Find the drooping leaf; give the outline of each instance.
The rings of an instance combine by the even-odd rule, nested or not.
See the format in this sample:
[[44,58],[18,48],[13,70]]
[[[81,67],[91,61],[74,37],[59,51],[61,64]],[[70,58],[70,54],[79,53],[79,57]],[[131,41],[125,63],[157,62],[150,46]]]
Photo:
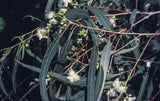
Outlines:
[[0,88],[5,95],[8,96],[8,94],[4,85],[2,78],[2,71],[0,71]]
[[104,71],[101,65],[99,68],[99,69],[96,81],[95,88],[95,96],[94,97],[96,98],[93,98],[97,101],[99,101],[98,98],[99,97],[101,97],[101,93],[100,95],[101,89],[102,89],[104,85],[103,84],[104,75]]
[[136,12],[137,10],[135,8],[130,16],[130,24],[133,25],[135,21],[136,17]]
[[154,89],[153,85],[153,81],[152,79],[148,85],[147,90],[147,96],[145,97],[150,98]]
[[102,52],[101,59],[100,63],[103,68],[105,72],[107,72],[109,64],[109,62],[111,54],[111,49],[110,42],[109,40],[106,46],[105,46]]
[[[68,38],[62,50],[62,51],[59,56],[58,59],[60,62],[60,64],[64,64],[67,60],[67,58],[68,52],[72,44],[72,39],[71,38],[73,33],[70,33]],[[63,66],[58,64],[57,64],[54,69],[53,71],[56,72],[62,72],[63,68]],[[63,61],[62,62],[62,60],[63,60]]]
[[71,101],[85,101],[85,91],[81,90],[83,91],[79,91],[79,92],[72,96]]
[[82,9],[77,8],[75,9],[71,9],[66,12],[65,17],[70,20],[73,21],[77,20],[75,19],[81,19],[79,18],[84,19],[88,19],[89,17],[87,12],[86,11]]
[[143,77],[143,78],[140,88],[137,99],[137,101],[142,101],[142,97],[143,97],[145,93],[144,92],[146,88],[147,83],[148,81],[149,75],[148,71],[146,71]]
[[55,95],[55,96],[58,100],[60,96],[60,93],[62,85],[61,84],[56,94]]
[[[95,41],[96,43],[97,37],[96,33],[98,33],[98,31],[97,30],[89,29],[89,31],[94,42]],[[86,20],[85,19],[85,23],[86,23],[88,27],[95,28],[95,26],[93,24],[92,20],[90,19]],[[98,43],[98,42],[97,41],[97,43]]]
[[53,84],[53,78],[51,78],[51,81],[49,83],[49,95],[52,101],[57,101],[56,97],[54,95],[56,94],[57,88],[56,83]]
[[112,87],[113,81],[107,81],[109,82],[105,82],[104,89],[110,89]]
[[[105,46],[102,52],[101,59],[100,63],[102,67],[101,69],[102,69],[100,73],[102,72],[103,75],[99,78],[103,80],[100,81],[98,82],[101,82],[101,85],[95,85],[100,87],[98,89],[99,92],[97,97],[97,101],[99,101],[101,97],[103,90],[105,82],[107,72],[109,65],[110,58],[111,54],[111,47],[110,42],[109,40],[106,46]],[[97,79],[99,79],[98,77]],[[103,79],[102,78],[103,76]]]
[[118,55],[127,53],[132,51],[138,47],[139,45],[139,43],[137,43],[136,46],[133,47],[128,49],[123,49],[115,53],[115,55]]
[[66,100],[69,101],[71,100],[71,87],[69,86],[67,86],[66,94],[65,97],[66,95]]
[[0,32],[4,29],[5,25],[5,22],[3,18],[1,16],[0,19]]
[[95,13],[95,15],[97,18],[99,22],[99,23],[103,25],[105,29],[111,31],[111,29],[112,31],[111,26],[108,20],[104,15],[101,10],[98,9],[91,6],[87,8],[90,10],[94,15]]
[[[18,68],[18,64],[16,63],[15,63],[13,68],[12,77],[12,83],[13,89],[15,92],[16,94],[16,76]],[[15,58],[16,60],[20,61],[21,57],[21,45],[19,45],[17,49],[17,50]]]
[[21,60],[23,60],[25,52],[25,45],[23,43],[22,47],[22,51]]
[[[48,0],[45,10],[45,12],[47,12],[51,11],[52,7],[54,3],[54,0]],[[46,19],[46,18],[45,17],[45,19]]]
[[[83,77],[79,78],[81,79],[72,83],[67,79],[67,77],[61,74],[53,72],[49,72],[46,74],[58,80],[59,81],[72,85],[82,86],[81,87],[87,86],[87,79]],[[16,62],[24,67],[38,73],[42,72],[41,71],[41,69],[37,67],[29,65],[22,63],[17,60],[16,61]]]
[[95,76],[97,61],[97,47],[95,43],[93,49],[91,52],[91,60],[88,72],[88,76],[87,89],[87,101],[94,101],[94,96],[93,98],[94,95],[94,91],[95,93],[94,89],[95,85]]
[[62,34],[58,37],[57,38],[54,42],[52,42],[50,46],[47,50],[45,55],[42,61],[41,68],[41,72],[39,77],[40,79],[40,91],[42,98],[42,100],[47,101],[49,101],[46,87],[46,78],[49,67],[50,64],[53,58],[56,54],[58,50],[59,44],[59,42],[63,34]]

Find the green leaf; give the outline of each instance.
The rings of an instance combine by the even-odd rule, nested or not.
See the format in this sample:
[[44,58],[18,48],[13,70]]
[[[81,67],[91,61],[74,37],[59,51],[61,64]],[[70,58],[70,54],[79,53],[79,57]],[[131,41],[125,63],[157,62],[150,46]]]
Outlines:
[[56,54],[58,52],[59,42],[63,34],[60,34],[62,35],[58,37],[56,41],[55,39],[54,43],[53,41],[50,46],[47,50],[41,65],[41,72],[39,77],[40,79],[40,91],[42,98],[43,101],[49,101],[46,87],[46,78],[49,67],[50,64],[53,58]]
[[100,63],[104,70],[104,72],[107,72],[109,64],[109,62],[111,54],[111,48],[110,41],[108,41],[106,46],[104,48],[102,52],[101,59]]
[[[19,67],[17,63],[15,63],[13,68],[12,77],[12,83],[13,89],[15,92],[16,94],[16,76],[18,68]],[[15,58],[16,60],[20,61],[21,57],[21,44],[20,44],[17,49],[17,50]]]
[[[97,97],[97,101],[99,101],[101,97],[103,90],[105,82],[107,72],[109,65],[110,58],[111,54],[111,48],[110,41],[108,41],[106,46],[104,48],[102,52],[100,64],[101,64],[103,71],[102,69],[100,73],[104,74],[100,77],[101,81],[100,80],[101,84],[100,85],[96,85],[99,86],[98,90],[99,88],[98,92],[99,92]],[[98,77],[97,79],[99,79]]]
[[95,43],[93,49],[91,52],[91,60],[88,72],[88,76],[87,89],[87,101],[94,101],[94,96],[93,98],[94,94],[95,80],[95,76],[97,61],[97,47]]
[[0,32],[4,29],[5,25],[5,22],[3,18],[1,16],[0,19]]
[[[68,38],[65,44],[63,49],[62,50],[62,51],[59,56],[58,59],[60,63],[60,64],[64,64],[67,60],[67,58],[68,52],[72,44],[72,39],[71,38],[73,33],[70,33]],[[54,69],[53,71],[56,72],[62,72],[63,70],[63,66],[58,64],[57,64]]]
[[71,101],[85,101],[85,91],[81,90],[83,91],[79,91],[79,92],[72,96]]
[[53,101],[57,101],[56,97],[54,96],[57,90],[57,85],[56,87],[57,83],[54,83],[53,85],[53,78],[51,78],[51,81],[49,83],[49,95],[51,100]]
[[75,9],[71,9],[66,12],[65,17],[70,20],[72,21],[76,21],[75,20],[80,18],[83,19],[88,19],[89,18],[88,14],[85,10],[77,8]]
[[66,95],[66,100],[69,101],[71,100],[71,87],[69,86],[67,86],[66,94],[65,97]]
[[142,101],[142,98],[145,93],[144,92],[146,88],[147,83],[148,81],[149,75],[148,71],[146,71],[143,77],[143,78],[140,88],[137,99],[137,101]]
[[[97,39],[97,35],[95,34],[99,32],[97,30],[89,29],[89,31],[94,42],[95,40],[95,43]],[[84,20],[88,27],[96,28],[95,27],[93,24],[92,20],[90,19],[86,20]],[[96,33],[95,33],[95,32],[96,32]]]
[[136,17],[136,12],[137,10],[135,8],[130,16],[130,24],[133,25],[135,21]]
[[10,53],[12,49],[10,46],[8,49],[7,49],[3,52],[3,56],[0,60],[0,62],[4,61],[6,58]]
[[5,88],[2,78],[2,71],[0,71],[0,88],[5,95],[8,96],[8,94]]
[[31,56],[32,57],[37,58],[35,59],[41,63],[42,61],[38,56],[34,56],[36,55],[28,48],[25,49],[25,50],[27,54]]
[[93,98],[97,100],[95,101],[98,101],[98,99],[101,89],[103,85],[104,72],[102,66],[100,66],[99,69],[96,81],[95,88],[95,96],[94,97],[96,98]]
[[128,49],[123,49],[115,53],[115,55],[125,54],[126,53],[130,52],[136,49],[139,45],[138,41],[136,45],[136,46],[133,47]]
[[22,48],[22,52],[21,61],[24,57],[25,51],[25,45],[23,43]]
[[99,23],[103,25],[105,29],[111,31],[112,30],[109,22],[107,18],[108,17],[105,17],[101,10],[98,9],[91,6],[87,8],[90,10],[94,15],[95,13],[95,15],[97,18],[99,22]]
[[61,84],[56,94],[55,95],[55,96],[58,100],[60,96],[60,93],[62,85]]
[[154,89],[153,85],[153,81],[152,79],[148,85],[147,90],[147,97],[146,95],[147,99],[150,98]]
[[[87,79],[83,77],[79,78],[81,79],[72,83],[67,79],[67,77],[61,74],[53,72],[49,72],[46,74],[52,77],[53,77],[59,81],[61,81],[68,84],[72,85],[81,86],[82,87],[87,86]],[[37,67],[25,64],[20,62],[21,61],[16,60],[16,62],[24,67],[38,73],[42,72],[41,71],[41,69]]]
[[113,81],[107,81],[109,82],[105,82],[104,89],[110,89],[112,87]]

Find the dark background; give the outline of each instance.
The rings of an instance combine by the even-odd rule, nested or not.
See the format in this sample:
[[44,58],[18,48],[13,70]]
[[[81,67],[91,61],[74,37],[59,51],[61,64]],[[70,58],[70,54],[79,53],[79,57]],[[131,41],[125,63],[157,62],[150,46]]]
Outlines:
[[42,19],[43,14],[45,7],[46,0],[0,0],[0,17],[1,17],[5,20],[6,24],[5,28],[0,32],[0,49],[5,48],[14,44],[15,44],[15,42],[10,40],[15,36],[20,35],[21,35],[28,32],[32,30],[39,25],[39,23],[34,21],[32,21],[28,18],[27,17],[24,21],[23,18],[27,15],[31,15],[38,18]]
[[[0,0],[0,17],[2,17],[5,21],[6,25],[4,29],[0,32],[0,50],[16,44],[17,43],[21,41],[17,40],[11,40],[12,38],[16,36],[25,34],[25,33],[29,32],[37,27],[41,23],[34,21],[33,22],[30,18],[22,19],[27,15],[31,15],[40,19],[43,19],[44,15],[44,11],[47,0]],[[30,88],[29,84],[31,79],[33,79],[33,75],[34,76],[37,74],[32,74],[31,73],[31,71],[23,68],[19,68],[21,69],[18,69],[17,78],[17,84],[21,84],[19,83],[24,80],[26,81],[23,82],[23,86],[18,87],[16,95],[15,93],[11,94],[11,99],[15,101],[18,101]],[[12,74],[12,68],[11,68],[8,70],[4,69],[4,72],[7,72],[2,75],[5,77],[4,84],[6,88],[8,93],[13,90],[11,79],[12,78],[10,74],[11,72]],[[28,98],[24,99],[26,101],[41,101],[41,99],[39,91],[39,87],[36,88],[38,89],[34,89],[33,92],[28,95]],[[4,100],[5,101],[12,101],[8,99],[10,98],[2,98],[4,99],[0,99],[0,101]],[[11,63],[10,60],[13,61],[11,57],[9,60],[8,58],[8,62]],[[25,80],[27,76],[29,76],[29,78]],[[30,77],[28,74],[31,74]],[[30,60],[29,58],[26,59]],[[13,65],[10,66],[13,67]]]

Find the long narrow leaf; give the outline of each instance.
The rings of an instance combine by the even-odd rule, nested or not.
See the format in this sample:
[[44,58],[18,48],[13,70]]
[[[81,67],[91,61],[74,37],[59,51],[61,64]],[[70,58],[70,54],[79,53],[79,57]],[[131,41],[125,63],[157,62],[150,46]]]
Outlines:
[[93,13],[94,13],[98,20],[100,24],[101,24],[105,27],[104,28],[110,31],[112,30],[110,24],[108,20],[104,15],[101,10],[98,9],[91,6],[87,8],[92,12]]
[[95,90],[95,96],[94,97],[96,98],[93,98],[97,100],[95,101],[99,101],[96,99],[98,99],[101,89],[103,85],[104,72],[102,66],[100,66],[99,69],[96,81]]
[[93,49],[91,52],[91,60],[89,68],[88,75],[87,90],[87,101],[94,101],[94,96],[93,98],[94,95],[94,91],[95,93],[94,89],[95,83],[95,77],[96,67],[97,63],[96,65],[97,61],[97,47],[95,43]]
[[123,49],[115,53],[115,55],[117,55],[127,53],[132,51],[138,47],[139,45],[139,43],[137,43],[136,46],[133,47],[128,49]]
[[143,78],[140,88],[138,95],[137,101],[142,101],[142,98],[145,93],[143,92],[145,91],[148,80],[149,75],[148,71],[144,74]]
[[0,71],[0,88],[5,95],[8,96],[8,94],[4,85],[2,78],[2,71]]
[[[76,81],[72,83],[67,79],[67,77],[61,74],[53,72],[49,72],[46,74],[52,77],[53,77],[59,81],[61,81],[68,84],[72,85],[81,86],[82,87],[87,86],[87,82],[86,84],[87,80],[88,79],[81,77],[80,80]],[[33,66],[27,65],[16,60],[17,63],[25,67],[26,68],[38,73],[42,72],[41,71],[41,69],[37,67]]]
[[85,101],[85,91],[79,91],[79,92],[72,96],[71,101]]
[[[67,57],[69,49],[70,48],[72,44],[72,40],[71,37],[73,33],[70,33],[68,38],[65,44],[63,50],[62,48],[62,53],[61,51],[59,58],[58,56],[58,60],[59,60],[61,64],[63,64],[67,61]],[[63,70],[63,66],[58,64],[57,64],[54,69],[53,71],[56,72],[61,72]],[[62,60],[64,61],[61,61]]]
[[43,101],[49,101],[46,87],[46,78],[49,67],[50,64],[53,58],[56,54],[58,50],[59,42],[63,34],[60,34],[62,35],[58,37],[56,41],[55,39],[55,41],[51,43],[51,45],[47,50],[41,65],[41,72],[39,77],[40,79],[40,91],[42,98]]
[[67,86],[66,95],[66,99],[67,101],[71,100],[71,87],[69,86]]
[[131,25],[134,24],[136,17],[136,12],[137,10],[135,8],[130,16],[130,23]]
[[84,19],[88,19],[89,18],[88,14],[85,10],[77,8],[75,9],[71,9],[66,12],[65,17],[70,20],[73,21],[79,18]]
[[[99,94],[97,100],[97,101],[101,101],[100,100],[103,90],[105,82],[107,72],[109,65],[110,58],[111,54],[111,51],[110,40],[104,48],[102,52],[101,58],[101,62],[100,63],[102,67],[103,71],[103,80],[100,82],[102,82],[100,87],[102,88],[99,88]],[[99,79],[98,77],[97,79]]]
[[[18,64],[16,63],[15,63],[13,68],[12,77],[12,84],[14,92],[16,93],[16,76],[18,68]],[[15,59],[16,57],[16,60],[20,61],[21,57],[21,45],[19,45],[17,49],[16,55]]]

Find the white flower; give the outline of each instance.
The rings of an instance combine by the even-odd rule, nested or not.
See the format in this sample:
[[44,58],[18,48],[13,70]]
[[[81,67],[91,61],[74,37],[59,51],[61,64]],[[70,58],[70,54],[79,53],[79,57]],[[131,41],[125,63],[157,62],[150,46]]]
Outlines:
[[75,73],[75,70],[74,72],[71,68],[71,71],[70,69],[67,77],[68,80],[69,78],[70,82],[74,83],[72,82],[77,81],[80,79],[80,76]]
[[133,97],[129,98],[124,98],[124,101],[135,101],[136,99],[136,97]]
[[112,87],[109,91],[108,89],[107,95],[109,95],[111,97],[115,97],[116,95],[116,93],[114,89]]
[[66,8],[61,8],[60,11],[65,13],[67,10]]
[[47,32],[48,31],[44,28],[38,28],[37,31],[36,35],[39,39],[40,41],[42,38],[42,34]]
[[127,87],[126,86],[122,86],[119,81],[119,77],[118,79],[117,77],[113,83],[113,86],[115,90],[116,91],[120,93],[125,93],[127,89]]
[[128,101],[135,101],[136,99],[136,97],[131,97],[133,98],[129,98]]
[[57,24],[59,22],[55,19],[53,17],[50,21],[49,19],[49,23],[52,24]]
[[119,78],[116,78],[113,83],[113,85],[114,89],[120,87]]
[[55,16],[55,12],[53,11],[51,11],[45,14],[45,15],[47,19],[51,19]]
[[127,87],[125,86],[120,86],[116,91],[120,93],[125,93],[127,89]]
[[63,0],[64,6],[67,7],[68,7],[68,3],[72,3],[72,0]]
[[152,62],[148,61],[147,60],[146,67],[150,68],[151,67],[151,63]]
[[108,21],[113,25],[111,26],[116,27],[116,24],[115,19],[112,18]]

